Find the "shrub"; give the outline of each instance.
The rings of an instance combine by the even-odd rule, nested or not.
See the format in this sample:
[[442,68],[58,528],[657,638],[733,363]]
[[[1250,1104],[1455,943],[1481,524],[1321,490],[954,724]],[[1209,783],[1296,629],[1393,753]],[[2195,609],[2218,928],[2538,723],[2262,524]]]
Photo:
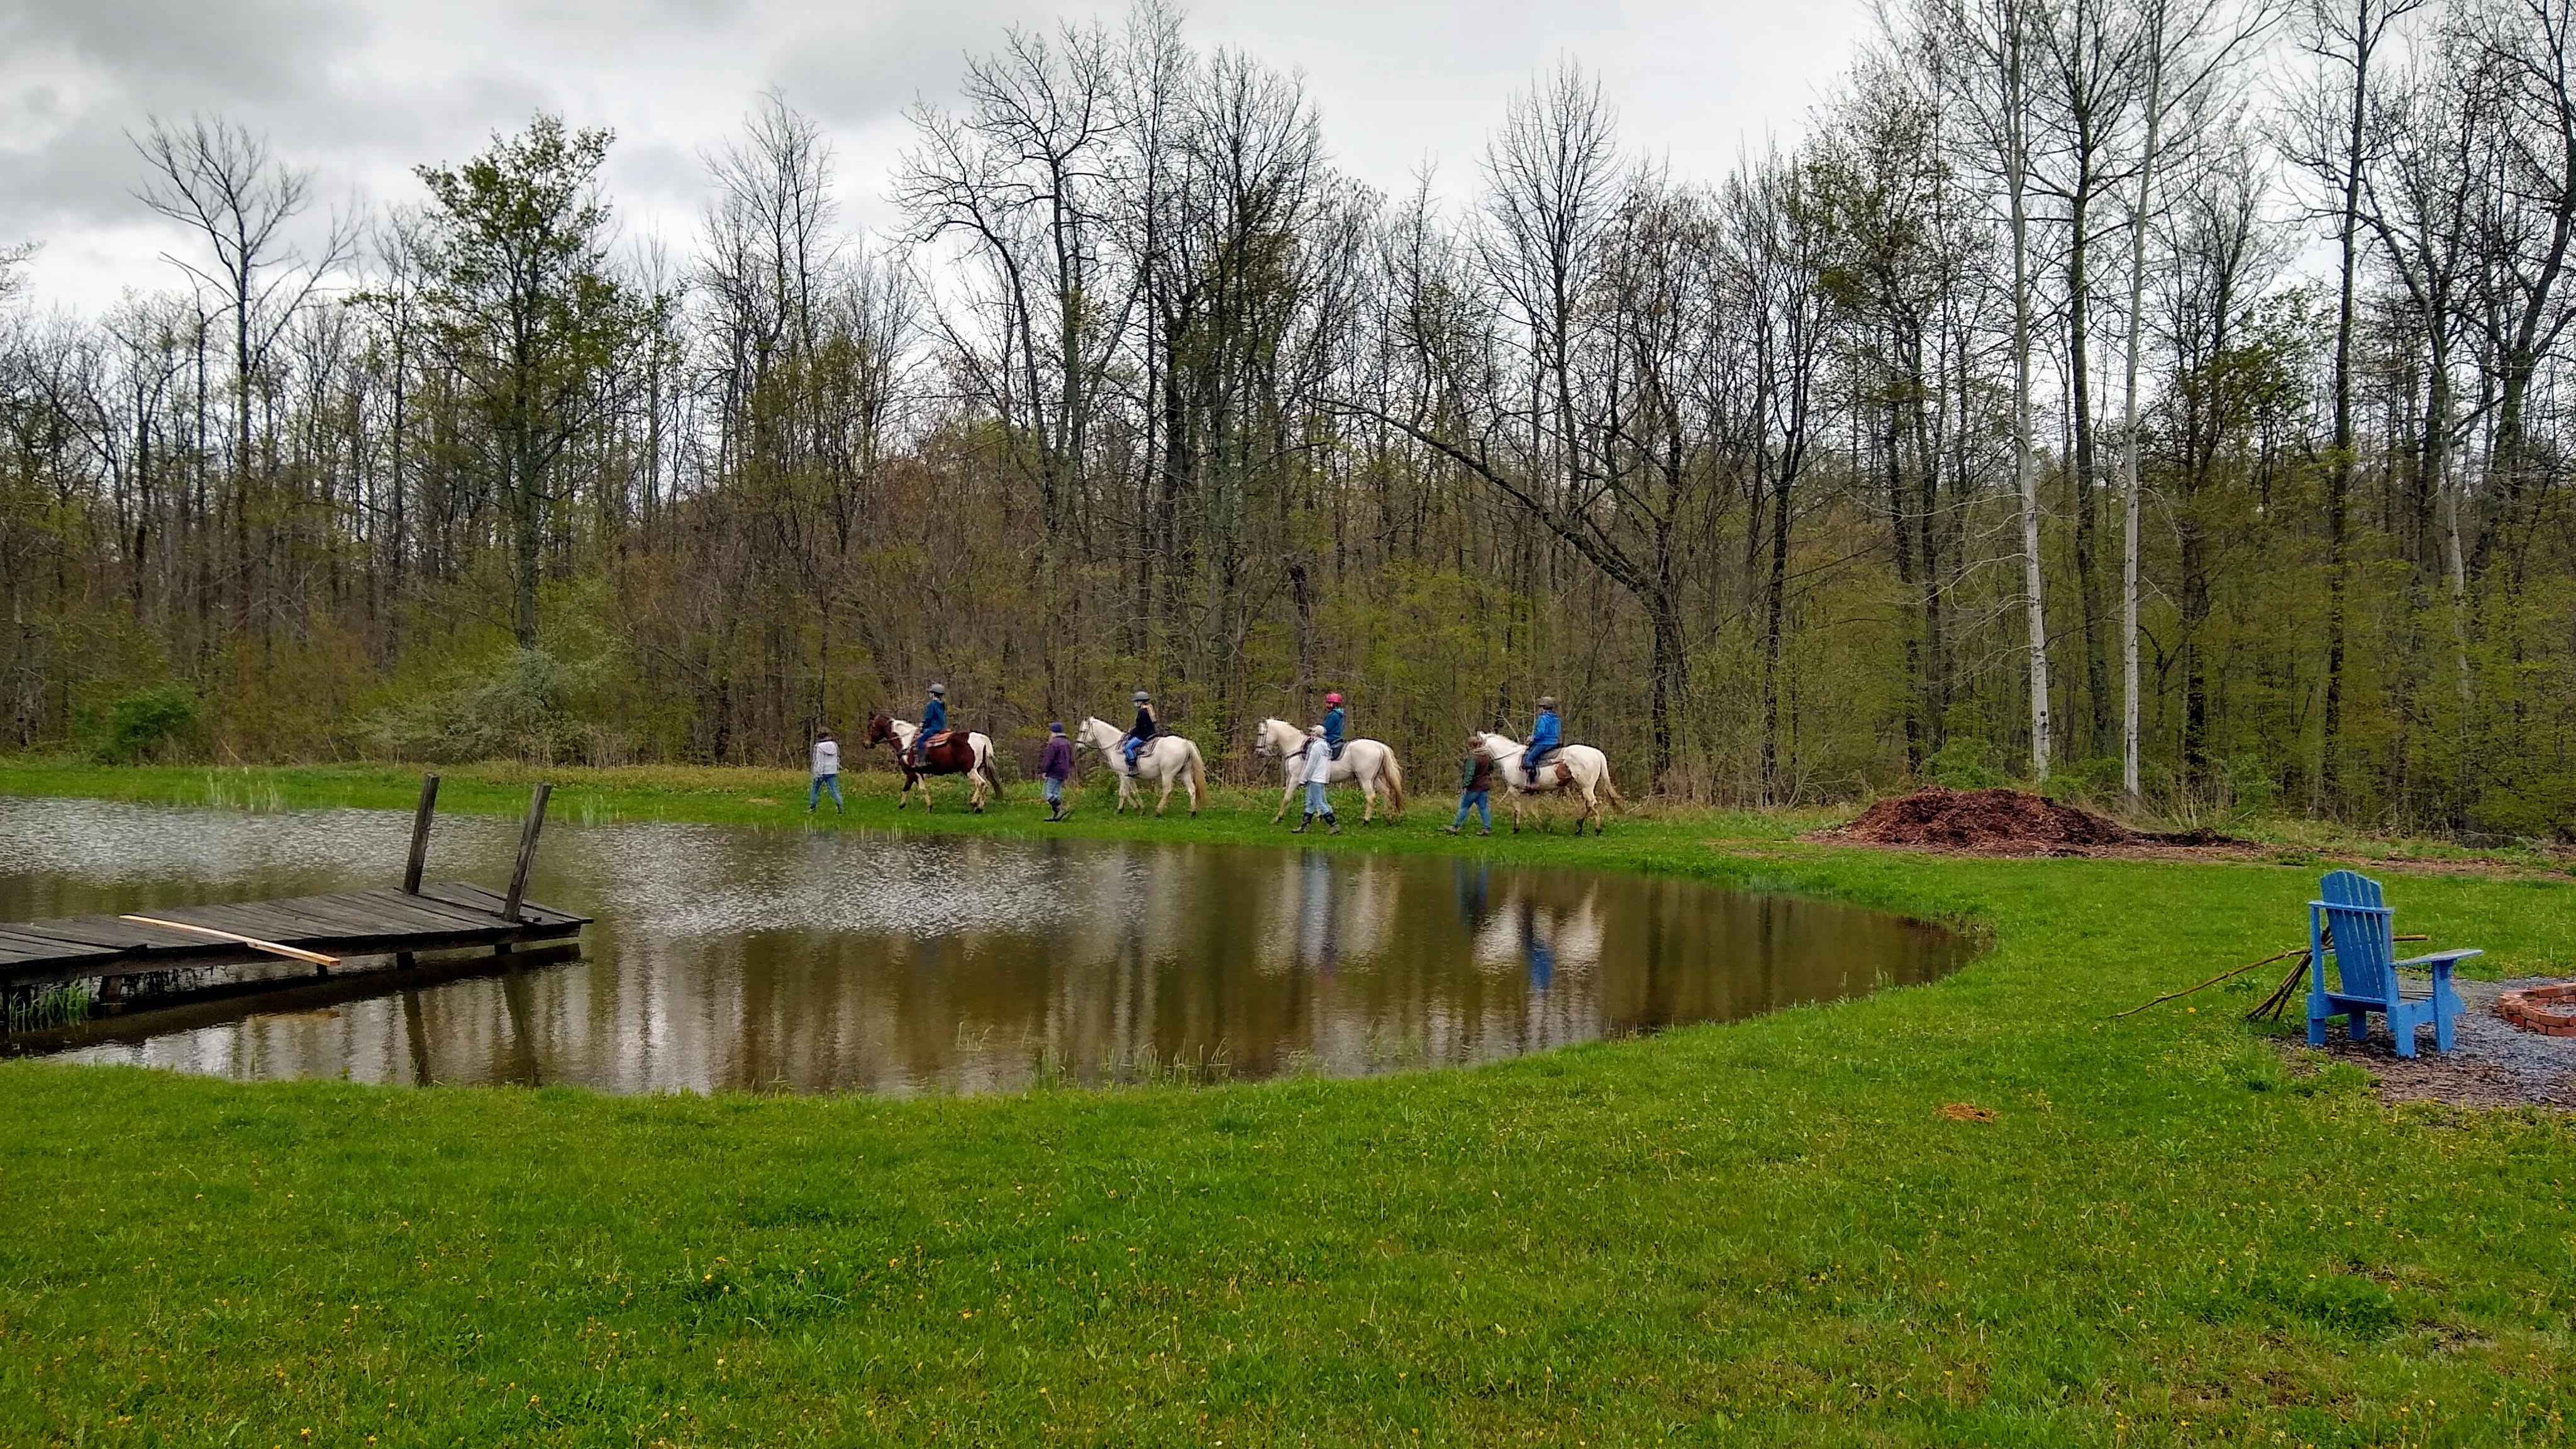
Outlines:
[[368,729],[378,745],[398,757],[441,763],[512,757],[540,765],[582,758],[585,732],[569,705],[583,683],[576,670],[545,650],[512,649],[480,676],[469,676],[448,689],[426,694],[381,711]]
[[1988,741],[1977,736],[1953,736],[1927,762],[1927,770],[1935,782],[1950,789],[1973,790],[2007,784],[2007,775],[1992,766]]
[[195,695],[183,685],[167,684],[130,692],[116,700],[92,753],[107,763],[131,764],[167,757],[195,735],[201,714]]

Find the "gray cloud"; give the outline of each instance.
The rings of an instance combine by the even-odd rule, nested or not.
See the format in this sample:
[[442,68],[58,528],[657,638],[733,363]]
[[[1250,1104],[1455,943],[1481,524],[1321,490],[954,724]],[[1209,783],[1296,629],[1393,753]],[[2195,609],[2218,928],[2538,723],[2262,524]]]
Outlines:
[[[619,133],[607,180],[628,234],[687,248],[703,198],[702,151],[734,134],[759,91],[775,84],[834,133],[847,218],[857,226],[890,226],[886,181],[909,138],[900,113],[917,98],[952,101],[964,57],[997,49],[1008,26],[1121,17],[1128,0],[0,0],[0,240],[46,240],[29,278],[39,299],[91,309],[129,288],[169,284],[157,253],[177,244],[131,200],[139,169],[125,138],[149,117],[217,111],[268,135],[280,159],[315,170],[317,197],[415,200],[414,164],[460,160],[542,107]],[[1568,53],[1597,69],[1609,85],[1631,147],[1669,156],[1679,175],[1715,175],[1768,133],[1796,134],[1812,97],[1832,80],[1865,22],[1869,0],[1617,0],[1581,6],[1538,0],[1194,0],[1188,27],[1198,44],[1234,46],[1308,78],[1335,162],[1385,191],[1400,191],[1427,157],[1449,191],[1473,185],[1476,157],[1509,92]]]

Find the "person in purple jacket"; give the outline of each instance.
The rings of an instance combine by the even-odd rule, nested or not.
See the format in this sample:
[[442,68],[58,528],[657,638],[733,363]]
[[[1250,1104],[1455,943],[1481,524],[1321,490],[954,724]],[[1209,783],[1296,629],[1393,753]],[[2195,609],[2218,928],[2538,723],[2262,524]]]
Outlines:
[[1060,722],[1050,722],[1050,735],[1042,756],[1041,767],[1044,796],[1050,809],[1049,822],[1067,819],[1070,813],[1063,805],[1063,789],[1073,770],[1074,752],[1072,744]]

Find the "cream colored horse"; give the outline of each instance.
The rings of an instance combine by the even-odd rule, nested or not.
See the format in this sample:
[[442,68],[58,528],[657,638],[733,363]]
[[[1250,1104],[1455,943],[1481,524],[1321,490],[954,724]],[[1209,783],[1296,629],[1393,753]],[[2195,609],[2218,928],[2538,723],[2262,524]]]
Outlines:
[[[1341,757],[1333,762],[1327,784],[1355,780],[1364,793],[1363,823],[1371,823],[1381,787],[1387,795],[1390,821],[1400,820],[1404,804],[1402,770],[1393,750],[1380,741],[1364,738],[1348,740]],[[1310,739],[1302,729],[1280,718],[1267,718],[1256,729],[1254,748],[1257,757],[1281,759],[1286,786],[1273,823],[1278,823],[1306,780],[1304,752]]]
[[1204,764],[1197,744],[1183,736],[1168,734],[1158,736],[1140,751],[1135,770],[1128,769],[1124,747],[1125,733],[1099,717],[1086,717],[1076,735],[1077,748],[1087,747],[1100,754],[1120,780],[1116,813],[1124,811],[1132,799],[1141,813],[1141,800],[1135,798],[1139,779],[1161,786],[1155,815],[1163,814],[1176,784],[1186,786],[1190,814],[1195,817],[1204,803]]
[[1561,790],[1580,795],[1584,806],[1576,821],[1579,835],[1584,818],[1592,821],[1597,835],[1603,830],[1603,796],[1612,804],[1625,804],[1612,783],[1605,755],[1596,748],[1584,745],[1560,745],[1540,767],[1538,779],[1532,779],[1522,762],[1526,747],[1505,735],[1477,732],[1468,737],[1469,750],[1492,762],[1508,789],[1515,833],[1521,828],[1523,811],[1522,796]]

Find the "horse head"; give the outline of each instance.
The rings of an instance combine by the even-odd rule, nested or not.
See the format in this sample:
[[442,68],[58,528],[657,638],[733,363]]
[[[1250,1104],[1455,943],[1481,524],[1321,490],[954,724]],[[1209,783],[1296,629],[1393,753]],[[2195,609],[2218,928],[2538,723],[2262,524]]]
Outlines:
[[1287,747],[1283,742],[1285,735],[1295,732],[1295,726],[1274,717],[1265,719],[1255,728],[1254,749],[1256,757],[1265,759],[1278,757],[1286,752]]
[[873,714],[861,742],[862,748],[872,748],[882,743],[896,742],[898,738],[893,729],[893,723],[889,716],[881,712]]

